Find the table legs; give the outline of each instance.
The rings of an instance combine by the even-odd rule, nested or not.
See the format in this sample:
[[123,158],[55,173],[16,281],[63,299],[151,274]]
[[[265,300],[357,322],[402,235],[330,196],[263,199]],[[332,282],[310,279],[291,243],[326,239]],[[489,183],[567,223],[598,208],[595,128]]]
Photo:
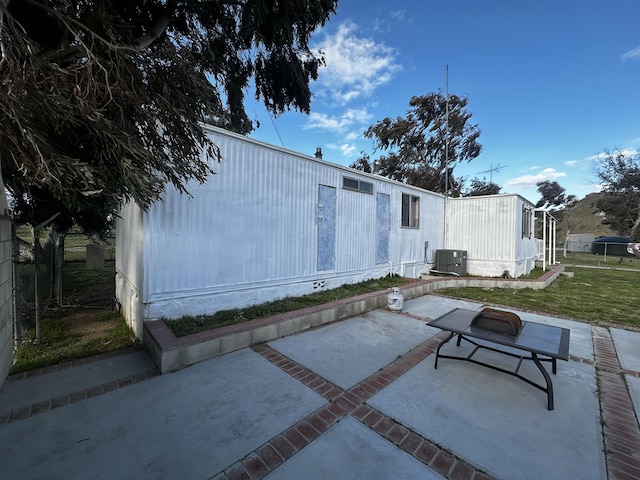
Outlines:
[[[552,373],[556,373],[556,358],[539,358],[536,353],[530,352],[530,357],[518,355],[477,343],[462,335],[452,332],[448,332],[448,336],[441,342],[436,350],[435,364],[433,368],[437,369],[439,357],[460,360],[464,360],[502,372],[516,377],[546,393],[548,410],[554,410],[554,401],[552,380],[548,372],[541,363],[544,362],[551,362],[552,366]],[[489,350],[521,359],[515,372],[508,370],[476,360],[472,358],[476,351],[481,348]],[[441,348],[452,339],[454,335],[458,336],[455,346],[460,346],[461,340],[464,339],[475,346],[474,350],[466,357],[461,357],[442,354],[440,352]],[[523,376],[518,373],[522,360],[532,360],[544,378],[546,386],[541,385]]]

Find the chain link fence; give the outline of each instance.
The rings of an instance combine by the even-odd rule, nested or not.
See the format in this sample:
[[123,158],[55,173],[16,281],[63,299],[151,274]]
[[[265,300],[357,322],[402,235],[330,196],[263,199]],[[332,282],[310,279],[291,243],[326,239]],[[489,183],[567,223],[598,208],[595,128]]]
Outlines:
[[87,236],[78,230],[73,230],[64,235],[59,235],[50,230],[38,232],[38,247],[34,241],[33,229],[28,226],[15,226],[13,233],[14,292],[17,338],[23,338],[27,330],[34,327],[36,316],[36,305],[41,313],[67,307],[102,308],[112,308],[115,294],[115,232],[104,238]]

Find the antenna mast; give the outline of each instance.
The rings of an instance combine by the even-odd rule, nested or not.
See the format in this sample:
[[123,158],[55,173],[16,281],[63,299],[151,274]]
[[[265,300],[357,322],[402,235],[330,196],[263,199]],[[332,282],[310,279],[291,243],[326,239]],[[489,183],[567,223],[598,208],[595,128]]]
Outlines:
[[492,181],[492,176],[493,172],[499,172],[502,168],[506,168],[508,166],[498,164],[494,167],[493,164],[490,164],[490,169],[480,172],[478,172],[478,175],[486,173],[490,173],[490,183],[494,183]]
[[449,73],[448,65],[446,65],[446,72],[445,103],[446,112],[445,123],[446,123],[445,130],[445,199],[448,198],[448,189],[449,185],[448,172],[448,158],[449,136],[449,103],[448,80],[448,71]]
[[449,103],[448,80],[449,69],[447,63],[446,67],[445,106],[446,115],[445,120],[445,188],[444,211],[444,220],[443,243],[443,248],[447,248],[447,215],[448,193],[449,180],[448,176],[448,159],[449,137]]

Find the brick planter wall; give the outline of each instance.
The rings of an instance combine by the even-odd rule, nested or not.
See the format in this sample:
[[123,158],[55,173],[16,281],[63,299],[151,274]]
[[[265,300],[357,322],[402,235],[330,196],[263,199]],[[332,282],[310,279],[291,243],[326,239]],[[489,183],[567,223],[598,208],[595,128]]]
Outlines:
[[[214,357],[240,349],[297,333],[325,324],[355,316],[386,306],[389,290],[374,292],[334,302],[285,313],[266,318],[254,320],[177,338],[162,321],[150,321],[144,323],[143,334],[143,343],[161,373],[171,372]],[[422,296],[443,288],[472,287],[501,288],[525,288],[542,289],[549,285],[565,269],[562,265],[553,268],[537,279],[530,280],[483,278],[436,277],[401,286],[401,291],[406,300]]]

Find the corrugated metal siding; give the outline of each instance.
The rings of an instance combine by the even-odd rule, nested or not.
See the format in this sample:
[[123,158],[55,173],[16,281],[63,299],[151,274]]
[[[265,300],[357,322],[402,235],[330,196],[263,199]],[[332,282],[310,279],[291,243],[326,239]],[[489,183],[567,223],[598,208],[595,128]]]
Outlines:
[[[497,195],[495,196],[471,197],[451,200],[448,205],[448,223],[447,248],[467,250],[470,273],[484,275],[500,275],[505,269],[512,275],[518,276],[529,271],[535,259],[535,238],[522,236],[523,207],[533,208],[532,204],[518,195]],[[530,230],[533,231],[533,219]]]
[[270,280],[308,274],[315,272],[315,250],[315,215],[318,185],[313,180],[313,165],[309,162],[292,162],[276,152],[259,151],[221,137],[216,140],[226,161],[217,168],[218,174],[212,177],[206,185],[192,189],[193,199],[173,191],[167,193],[165,201],[154,206],[149,212],[148,233],[148,267],[163,265],[162,270],[151,277],[148,286],[151,292],[173,292],[189,289]]
[[[431,268],[437,249],[467,250],[469,265],[475,264],[492,276],[506,270],[519,275],[521,259],[529,259],[534,239],[521,239],[523,198],[516,196],[497,196],[450,199],[445,212],[443,196],[288,151],[216,129],[209,132],[226,160],[213,168],[218,172],[203,185],[193,184],[188,187],[191,198],[168,187],[163,201],[155,204],[144,214],[135,206],[124,207],[117,232],[118,298],[125,302],[128,310],[146,318],[174,317],[186,314],[199,314],[261,302],[291,294],[304,294],[315,288],[323,288],[382,275],[390,270],[414,276]],[[327,270],[318,269],[319,236],[318,215],[320,185],[335,188],[335,259],[324,263]],[[379,192],[389,196],[389,265],[376,264],[376,196]],[[420,200],[419,228],[401,227],[402,193],[418,196]],[[342,188],[343,176],[373,184],[373,192],[365,193]],[[448,226],[445,246],[445,213]]]
[[142,267],[143,261],[143,214],[139,207],[134,203],[130,203],[121,208],[120,216],[116,220],[116,271],[120,275],[129,283],[141,289],[143,280],[143,271]]
[[[163,201],[153,205],[146,215],[145,230],[145,262],[147,301],[177,297],[188,291],[201,293],[235,286],[263,285],[288,279],[321,278],[327,274],[340,275],[346,272],[361,272],[375,267],[375,192],[388,193],[391,201],[390,261],[397,266],[401,262],[420,262],[423,258],[424,241],[429,240],[432,250],[442,237],[443,220],[441,213],[443,200],[441,196],[340,167],[214,130],[212,136],[226,160],[215,166],[216,174],[204,185],[190,185],[191,198],[168,189]],[[336,247],[335,272],[317,271],[318,239],[317,212],[319,184],[335,187],[337,195],[336,214]],[[400,229],[400,196],[403,191],[421,197],[420,229]],[[342,189],[342,175],[365,180],[374,184],[374,195]]]
[[448,217],[447,248],[467,250],[469,260],[484,260],[513,261],[516,248],[514,234],[515,225],[519,216],[516,211],[517,196],[482,196],[480,197],[468,197],[460,199],[451,199],[448,204]]

